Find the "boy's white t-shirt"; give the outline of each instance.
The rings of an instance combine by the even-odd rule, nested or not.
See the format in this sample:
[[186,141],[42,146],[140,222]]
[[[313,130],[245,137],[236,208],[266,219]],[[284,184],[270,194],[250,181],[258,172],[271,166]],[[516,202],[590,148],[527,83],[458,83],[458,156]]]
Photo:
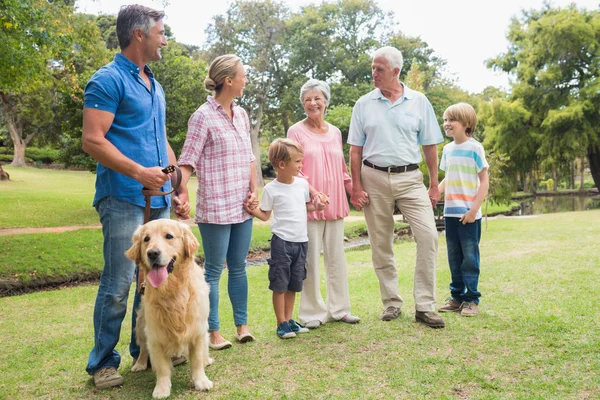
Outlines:
[[285,184],[275,180],[267,184],[264,188],[262,197],[260,203],[260,208],[264,211],[273,211],[273,216],[271,224],[271,232],[284,240],[291,242],[308,242],[307,229],[307,216],[306,203],[310,201],[309,185],[305,179],[295,177],[293,183],[289,184]]
[[[489,166],[486,160],[483,146],[473,138],[470,139],[460,144],[453,142],[446,144],[443,149],[442,159],[440,163],[440,169],[445,171],[445,184],[444,217],[462,217],[471,207],[476,197],[480,185],[478,173]],[[480,208],[477,212],[476,219],[480,219],[482,215]]]

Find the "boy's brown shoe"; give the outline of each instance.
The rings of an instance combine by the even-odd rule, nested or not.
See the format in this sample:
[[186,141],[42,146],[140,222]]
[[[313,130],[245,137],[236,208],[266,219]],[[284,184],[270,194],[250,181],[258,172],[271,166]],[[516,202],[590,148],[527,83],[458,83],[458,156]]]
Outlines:
[[444,328],[445,324],[442,318],[434,312],[424,312],[416,311],[415,317],[417,322],[420,322],[432,328]]
[[117,372],[116,368],[112,367],[106,367],[108,368],[103,368],[94,373],[93,378],[94,384],[97,389],[104,389],[116,386],[122,385],[124,381],[122,376]]
[[461,315],[464,316],[468,316],[466,317],[474,316],[478,314],[478,306],[476,303],[470,302],[464,302],[463,304],[462,302]]
[[449,298],[446,302],[444,306],[441,307],[437,310],[440,312],[457,312],[461,310],[462,303],[458,301],[453,298]]

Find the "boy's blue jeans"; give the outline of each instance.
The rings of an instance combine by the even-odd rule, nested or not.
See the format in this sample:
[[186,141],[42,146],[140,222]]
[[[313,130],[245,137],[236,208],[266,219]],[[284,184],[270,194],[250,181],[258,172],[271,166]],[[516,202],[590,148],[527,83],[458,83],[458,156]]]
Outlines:
[[[101,276],[93,314],[94,330],[94,346],[90,353],[86,370],[91,376],[100,369],[108,367],[119,367],[121,356],[115,348],[120,338],[121,326],[126,313],[129,292],[136,268],[135,263],[123,254],[132,246],[132,236],[137,227],[144,223],[144,208],[112,197],[108,197],[99,201],[95,206],[100,218],[104,239],[103,249],[104,253],[104,268]],[[133,306],[132,317],[132,328],[130,348],[130,353],[133,358],[138,358],[140,349],[136,342],[135,331],[137,313],[140,303],[140,297],[136,289]],[[170,208],[165,208],[151,210],[151,220],[170,217]]]
[[472,302],[478,305],[481,294],[478,290],[478,284],[480,272],[480,258],[479,245],[481,234],[481,218],[472,223],[464,224],[456,217],[444,217],[448,258],[451,275],[451,282],[449,286],[452,298],[460,302]]
[[248,289],[248,281],[246,271],[246,259],[249,250],[252,233],[252,218],[241,223],[225,225],[198,223],[205,257],[204,267],[205,271],[205,278],[210,287],[209,303],[210,301],[209,331],[220,331],[220,326],[218,309],[219,303],[219,284],[225,261],[227,261],[228,277],[228,292],[233,310],[234,322],[236,326],[247,325]]

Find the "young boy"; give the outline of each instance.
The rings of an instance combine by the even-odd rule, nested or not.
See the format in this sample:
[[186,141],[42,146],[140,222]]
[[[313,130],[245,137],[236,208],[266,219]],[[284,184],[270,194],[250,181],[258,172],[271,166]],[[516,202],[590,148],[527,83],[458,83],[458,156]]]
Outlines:
[[293,338],[298,333],[305,333],[309,330],[292,319],[292,315],[296,293],[301,292],[306,273],[306,256],[308,239],[307,232],[307,211],[321,210],[326,207],[317,200],[316,205],[311,204],[308,181],[296,177],[302,168],[303,150],[300,144],[290,139],[277,139],[269,146],[269,159],[277,174],[277,178],[265,186],[259,207],[251,210],[246,206],[246,211],[266,222],[273,211],[274,215],[271,225],[271,256],[268,260],[269,268],[269,289],[273,291],[272,299],[277,322],[276,334],[282,339]]
[[480,261],[479,244],[481,233],[481,216],[480,207],[488,192],[489,183],[488,176],[488,165],[482,145],[471,137],[476,128],[477,120],[474,108],[467,103],[458,103],[447,108],[443,116],[445,134],[455,140],[444,146],[440,169],[446,172],[445,178],[440,185],[440,192],[445,192],[444,214],[448,259],[451,275],[450,291],[451,295],[446,304],[439,308],[439,312],[459,312],[464,316],[473,316],[477,314],[480,295],[478,284],[480,272]]

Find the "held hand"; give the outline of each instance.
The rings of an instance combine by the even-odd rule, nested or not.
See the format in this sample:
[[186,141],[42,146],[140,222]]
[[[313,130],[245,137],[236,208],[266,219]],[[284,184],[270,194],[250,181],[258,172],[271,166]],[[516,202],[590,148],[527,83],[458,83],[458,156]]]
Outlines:
[[256,192],[249,191],[247,196],[244,202],[244,208],[249,212],[247,208],[248,206],[249,210],[254,210],[259,204],[258,196]]
[[433,207],[435,207],[439,201],[441,197],[441,195],[438,187],[437,185],[435,186],[430,186],[428,193],[432,206]]
[[150,190],[158,190],[170,179],[170,175],[163,172],[161,167],[157,167],[143,168],[140,175],[137,179],[144,187]]
[[318,198],[321,203],[323,203],[324,206],[330,203],[330,197],[322,192],[318,192],[317,198]]
[[190,206],[188,198],[187,191],[186,193],[176,194],[172,194],[172,201],[175,215],[181,220],[185,220],[190,218]]
[[323,211],[326,207],[326,203],[322,201],[321,196],[316,196],[313,203],[315,207],[316,211]]
[[362,211],[363,207],[369,204],[371,204],[370,203],[367,192],[360,190],[353,190],[350,201],[356,209],[358,211]]
[[254,213],[257,207],[258,206],[255,206],[251,208],[250,205],[245,202],[244,202],[243,206],[245,211],[250,214],[250,215],[255,216]]
[[475,219],[477,212],[476,210],[471,209],[461,217],[459,221],[463,223],[463,225],[467,224],[468,223],[472,223],[476,220]]

